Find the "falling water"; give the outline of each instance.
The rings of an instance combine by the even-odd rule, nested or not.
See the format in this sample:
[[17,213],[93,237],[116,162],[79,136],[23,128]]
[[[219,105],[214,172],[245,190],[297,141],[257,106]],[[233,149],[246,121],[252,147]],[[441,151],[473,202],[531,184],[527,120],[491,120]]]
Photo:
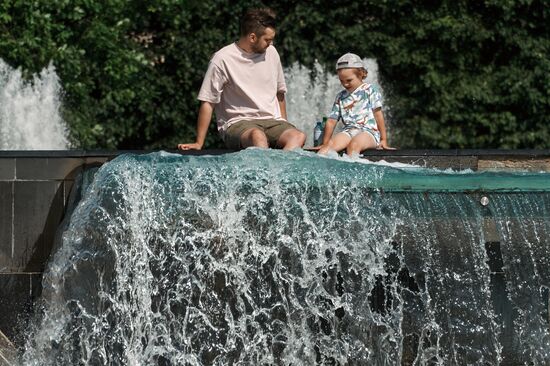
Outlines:
[[[313,146],[313,129],[316,122],[328,115],[333,104],[337,93],[343,89],[335,71],[332,69],[328,71],[320,64],[316,61],[312,70],[298,63],[296,63],[285,69],[285,75],[288,89],[286,98],[288,119],[299,129],[303,131],[307,134],[306,146]],[[364,82],[377,85],[383,95],[378,78],[378,65],[376,59],[364,59],[363,61],[368,70],[368,75]]]
[[61,105],[60,97],[62,92],[59,80],[55,72],[55,68],[51,65],[46,68],[38,75],[33,76],[32,81],[28,81],[23,78],[20,69],[14,70],[0,58],[0,150],[55,150],[68,148],[68,132],[59,110]]
[[[44,276],[42,299],[21,362],[28,365],[87,364],[140,365],[316,364],[325,365],[439,365],[543,363],[550,358],[548,314],[550,211],[550,181],[548,173],[502,173],[446,172],[410,167],[398,167],[322,158],[308,153],[250,149],[238,153],[197,157],[160,153],[122,156],[99,168],[74,212]],[[481,191],[485,196],[486,207],[479,203]],[[488,231],[487,222],[492,223],[497,234]]]

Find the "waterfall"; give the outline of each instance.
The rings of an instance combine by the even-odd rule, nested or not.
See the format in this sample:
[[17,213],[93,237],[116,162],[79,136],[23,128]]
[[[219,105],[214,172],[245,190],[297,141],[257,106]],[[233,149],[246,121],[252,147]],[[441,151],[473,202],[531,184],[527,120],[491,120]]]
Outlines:
[[331,365],[384,365],[543,364],[550,356],[548,317],[550,206],[550,180],[547,173],[452,172],[324,158],[305,152],[248,149],[239,153],[201,157],[166,154],[123,155],[101,167],[86,187],[44,275],[42,298],[20,363],[30,365],[85,364],[142,365],[310,364]]
[[69,145],[67,128],[60,114],[61,100],[62,91],[59,79],[52,64],[36,75],[35,74],[30,82],[24,79],[20,70],[14,70],[0,58],[0,150],[52,150],[67,149]]

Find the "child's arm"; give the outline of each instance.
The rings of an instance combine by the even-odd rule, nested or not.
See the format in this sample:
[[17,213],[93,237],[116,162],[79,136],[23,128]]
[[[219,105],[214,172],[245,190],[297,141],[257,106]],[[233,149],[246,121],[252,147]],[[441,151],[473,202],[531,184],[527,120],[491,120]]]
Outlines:
[[325,123],[325,127],[323,133],[323,140],[321,144],[317,146],[310,148],[306,149],[312,151],[323,150],[323,149],[327,151],[329,142],[336,125],[337,121],[334,119],[328,118]]
[[380,108],[376,108],[373,112],[375,120],[377,124],[378,129],[380,133],[380,148],[387,150],[394,150],[395,148],[390,147],[387,141],[387,137],[384,119],[382,109]]
[[339,102],[341,94],[340,92],[336,97],[335,102],[334,102],[328,117],[325,123],[323,134],[323,139],[322,143],[318,146],[313,149],[319,150],[319,153],[325,154],[329,151],[328,145],[330,141],[336,125],[341,116]]
[[322,145],[327,145],[332,135],[334,130],[337,123],[338,122],[334,119],[329,118],[325,123],[325,127],[323,135],[323,140]]

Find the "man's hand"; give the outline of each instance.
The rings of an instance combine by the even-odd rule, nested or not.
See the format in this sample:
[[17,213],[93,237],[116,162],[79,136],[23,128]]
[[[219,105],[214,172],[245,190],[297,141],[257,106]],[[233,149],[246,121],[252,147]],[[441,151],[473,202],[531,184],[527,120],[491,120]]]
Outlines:
[[179,144],[178,145],[178,150],[201,150],[203,145],[196,142],[195,143]]
[[214,106],[211,103],[202,101],[199,110],[197,125],[197,135],[195,143],[190,143],[178,144],[178,150],[201,150],[204,144],[207,132],[211,119]]

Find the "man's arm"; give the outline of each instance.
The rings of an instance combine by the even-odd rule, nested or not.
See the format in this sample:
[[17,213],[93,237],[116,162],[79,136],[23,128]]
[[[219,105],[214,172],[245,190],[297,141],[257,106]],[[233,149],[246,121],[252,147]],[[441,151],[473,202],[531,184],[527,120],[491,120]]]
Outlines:
[[203,101],[200,106],[199,111],[197,123],[197,135],[195,143],[178,144],[178,150],[199,150],[203,147],[211,120],[213,112],[214,106],[209,102]]
[[285,93],[283,92],[277,92],[277,97],[280,108],[282,119],[283,117],[286,121],[287,119],[286,104],[285,97]]

